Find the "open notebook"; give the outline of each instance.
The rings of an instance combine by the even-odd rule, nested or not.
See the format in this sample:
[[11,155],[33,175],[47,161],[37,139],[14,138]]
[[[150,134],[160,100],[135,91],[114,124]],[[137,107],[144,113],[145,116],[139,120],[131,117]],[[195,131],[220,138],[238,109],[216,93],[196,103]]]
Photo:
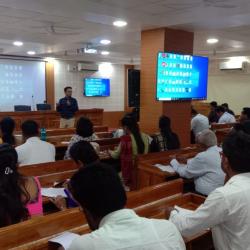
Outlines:
[[155,164],[154,166],[158,168],[162,171],[164,172],[175,173],[174,169],[169,165]]
[[52,198],[56,198],[57,196],[61,196],[65,198],[67,198],[67,196],[64,190],[64,188],[41,188],[41,192],[42,196],[44,196]]
[[64,248],[66,250],[68,250],[70,246],[74,239],[75,239],[80,236],[79,235],[74,233],[69,232],[65,232],[56,237],[49,240],[50,243],[54,243],[58,244]]

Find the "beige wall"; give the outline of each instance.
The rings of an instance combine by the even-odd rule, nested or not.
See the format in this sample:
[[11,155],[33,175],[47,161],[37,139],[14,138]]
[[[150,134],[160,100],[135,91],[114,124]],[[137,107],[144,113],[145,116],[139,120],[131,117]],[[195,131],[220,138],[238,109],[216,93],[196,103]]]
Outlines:
[[238,70],[232,71],[219,71],[219,60],[216,61],[210,61],[210,65],[208,87],[208,101],[214,100],[221,104],[221,103],[226,102],[230,105],[231,109],[235,111],[236,114],[240,114],[242,107],[250,106],[250,66],[248,65],[246,69],[242,71]]
[[[112,65],[113,69],[112,73],[108,76],[102,75],[100,71],[94,72],[69,72],[67,68],[68,64],[77,65],[77,62],[67,61],[61,61],[57,60],[54,62],[55,74],[55,96],[56,102],[65,95],[64,94],[63,90],[65,86],[72,86],[73,90],[73,95],[78,101],[79,106],[81,109],[102,108],[106,111],[124,111],[124,87],[125,81],[124,76],[124,65],[117,65],[119,64]],[[86,77],[101,77],[110,79],[110,97],[85,97],[83,94],[83,79]]]

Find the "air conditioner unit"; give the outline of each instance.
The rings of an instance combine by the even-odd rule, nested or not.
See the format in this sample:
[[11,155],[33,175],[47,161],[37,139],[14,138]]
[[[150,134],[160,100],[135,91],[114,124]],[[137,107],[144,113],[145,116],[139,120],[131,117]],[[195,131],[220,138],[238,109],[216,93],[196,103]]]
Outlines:
[[94,64],[80,63],[78,63],[78,71],[98,71],[98,65]]
[[67,67],[68,72],[77,72],[78,70],[78,69],[77,65],[74,65],[68,64]]
[[226,61],[228,62],[224,62],[220,63],[219,68],[220,66],[220,70],[243,70],[245,65],[245,62],[239,61]]

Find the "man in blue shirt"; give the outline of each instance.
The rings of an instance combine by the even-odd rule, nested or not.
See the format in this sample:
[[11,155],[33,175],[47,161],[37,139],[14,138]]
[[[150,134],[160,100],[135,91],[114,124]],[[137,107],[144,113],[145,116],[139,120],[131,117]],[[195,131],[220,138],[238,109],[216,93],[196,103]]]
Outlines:
[[70,128],[74,127],[75,123],[75,113],[79,110],[78,108],[78,104],[76,99],[72,97],[72,87],[64,87],[65,97],[59,100],[59,102],[57,105],[57,110],[61,115],[60,124],[60,128]]

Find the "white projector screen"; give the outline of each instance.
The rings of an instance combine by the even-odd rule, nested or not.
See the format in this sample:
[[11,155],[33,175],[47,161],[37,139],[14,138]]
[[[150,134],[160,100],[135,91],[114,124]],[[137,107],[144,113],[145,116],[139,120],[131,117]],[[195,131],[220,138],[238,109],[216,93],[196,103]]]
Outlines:
[[35,110],[36,104],[43,103],[46,99],[45,73],[45,62],[35,61],[14,60],[4,59],[0,59],[0,111],[14,111],[14,105],[27,105],[31,106],[32,110]]

